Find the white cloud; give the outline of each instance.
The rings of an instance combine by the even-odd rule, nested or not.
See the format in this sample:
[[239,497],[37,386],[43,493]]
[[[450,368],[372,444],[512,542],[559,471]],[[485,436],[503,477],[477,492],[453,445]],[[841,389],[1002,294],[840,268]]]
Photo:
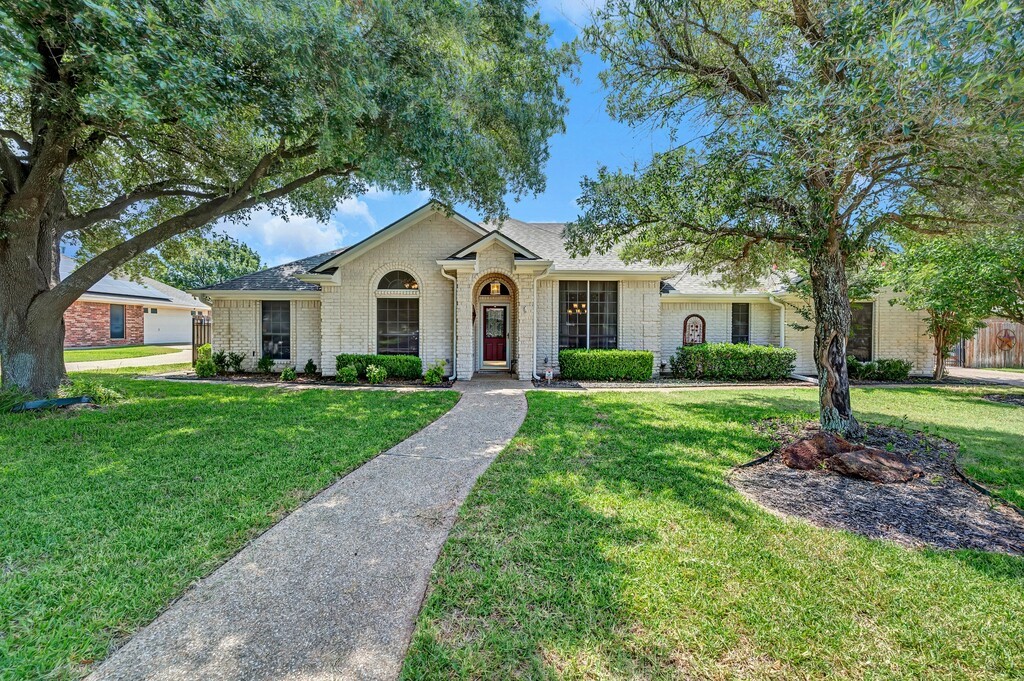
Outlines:
[[363,220],[373,229],[377,229],[377,222],[370,212],[369,207],[366,202],[358,198],[351,197],[344,200],[338,205],[335,214],[348,217],[359,218]]
[[353,232],[332,218],[328,223],[321,223],[311,218],[295,216],[285,219],[263,210],[253,214],[246,223],[237,224],[227,223],[222,226],[225,232],[247,244],[258,252],[272,266],[295,260],[338,248]]
[[594,9],[601,4],[603,0],[540,0],[539,7],[542,15],[549,20],[556,19],[563,19],[574,25],[581,27],[587,24]]

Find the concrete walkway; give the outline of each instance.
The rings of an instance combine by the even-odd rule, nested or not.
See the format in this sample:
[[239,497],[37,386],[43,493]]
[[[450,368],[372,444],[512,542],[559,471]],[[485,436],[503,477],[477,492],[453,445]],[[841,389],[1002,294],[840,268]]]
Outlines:
[[1016,387],[1024,387],[1024,373],[1018,372],[1000,371],[972,368],[952,367],[948,367],[947,370],[950,376],[963,379],[967,379],[996,384],[1003,384]]
[[94,370],[104,370],[134,367],[169,365],[175,364],[192,363],[191,344],[168,346],[178,352],[130,358],[103,360],[84,362],[72,362],[66,363],[66,371],[70,372]]
[[463,393],[458,405],[428,427],[349,474],[270,529],[200,583],[99,666],[90,679],[186,679],[312,681],[397,678],[433,566],[462,502],[478,477],[513,436],[526,416],[526,402],[522,385],[516,381],[478,378],[458,384]]

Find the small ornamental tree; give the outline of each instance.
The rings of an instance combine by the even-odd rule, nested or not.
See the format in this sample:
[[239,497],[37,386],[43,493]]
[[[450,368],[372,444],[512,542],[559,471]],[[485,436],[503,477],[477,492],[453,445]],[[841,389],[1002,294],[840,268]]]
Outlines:
[[820,417],[823,428],[844,434],[860,431],[851,407],[845,350],[851,321],[847,274],[865,252],[888,246],[893,228],[931,234],[974,222],[995,224],[1005,203],[990,201],[992,194],[1020,200],[1024,43],[1020,3],[847,0],[827,3],[791,0],[610,0],[586,31],[584,40],[610,64],[604,75],[611,115],[631,124],[663,125],[685,143],[655,155],[650,164],[627,173],[603,169],[582,183],[581,217],[567,229],[574,252],[603,251],[622,241],[624,258],[688,264],[697,273],[725,268],[733,282],[760,275],[775,267],[809,271],[814,322],[814,354],[820,385]]
[[[559,78],[572,64],[567,54],[549,47],[551,32],[522,0],[468,0],[464,2],[335,2],[327,0],[25,0],[0,3],[0,369],[4,386],[16,385],[38,395],[53,390],[63,377],[63,311],[95,282],[115,269],[131,269],[135,258],[222,219],[245,220],[255,209],[327,219],[338,201],[375,186],[394,191],[425,190],[444,203],[464,202],[489,215],[504,212],[503,196],[541,190],[549,136],[562,130],[565,107]],[[64,240],[80,243],[78,269],[61,282],[58,275],[59,247]]]
[[945,377],[947,358],[958,341],[971,336],[983,325],[984,318],[991,314],[991,301],[979,292],[977,284],[992,265],[978,249],[971,248],[967,239],[954,237],[924,240],[911,238],[905,242],[903,251],[894,255],[884,274],[885,279],[901,297],[889,302],[902,305],[926,314],[929,335],[933,338],[935,360],[934,379],[941,380]]
[[190,235],[179,244],[162,248],[159,260],[153,267],[150,276],[167,284],[183,290],[201,288],[265,269],[259,254],[247,245],[225,234],[205,235]]

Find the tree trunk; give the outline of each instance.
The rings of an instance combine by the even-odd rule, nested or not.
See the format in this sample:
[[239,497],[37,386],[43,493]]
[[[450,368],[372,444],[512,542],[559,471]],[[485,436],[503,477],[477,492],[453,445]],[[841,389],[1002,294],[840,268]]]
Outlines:
[[933,373],[933,379],[936,381],[942,381],[946,374],[946,366],[948,350],[947,345],[947,330],[940,325],[936,328],[933,336],[934,340],[935,366]]
[[815,322],[815,359],[819,381],[819,408],[821,425],[824,430],[846,436],[858,436],[863,432],[852,413],[846,354],[851,317],[844,257],[838,248],[832,248],[811,260],[811,277]]
[[35,396],[44,396],[56,389],[65,376],[63,353],[64,330],[63,309],[44,295],[59,281],[59,252],[54,231],[47,220],[43,225],[36,224],[33,230],[23,229],[0,240],[0,385],[5,388],[17,387]]

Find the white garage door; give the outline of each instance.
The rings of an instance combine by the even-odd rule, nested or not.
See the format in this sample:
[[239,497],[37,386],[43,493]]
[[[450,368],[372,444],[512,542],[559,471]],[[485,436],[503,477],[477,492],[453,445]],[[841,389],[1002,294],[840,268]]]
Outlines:
[[192,315],[190,310],[184,309],[150,307],[144,309],[144,344],[182,344],[191,342]]

